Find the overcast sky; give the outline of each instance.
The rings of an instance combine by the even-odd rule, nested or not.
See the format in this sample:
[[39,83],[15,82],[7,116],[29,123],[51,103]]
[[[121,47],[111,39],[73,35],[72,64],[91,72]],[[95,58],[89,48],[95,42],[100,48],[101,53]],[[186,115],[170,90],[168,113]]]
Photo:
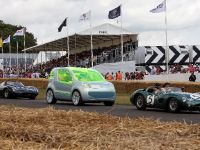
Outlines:
[[[154,8],[163,1],[161,0],[0,0],[1,11],[0,16],[0,20],[2,20],[6,23],[25,26],[29,32],[33,33],[37,39],[38,44],[50,41],[62,37],[66,36],[66,28],[60,33],[57,32],[57,27],[61,24],[65,17],[69,17],[69,34],[77,33],[88,28],[89,26],[89,22],[80,23],[79,20],[80,15],[91,9],[92,15],[92,25],[95,26],[108,22],[120,26],[120,23],[117,23],[117,19],[113,20],[107,20],[108,11],[122,4],[123,18],[123,27],[135,33],[139,33],[139,45],[165,45],[165,13],[154,14],[149,12],[149,10]],[[200,0],[167,0],[168,37],[168,43],[171,45],[200,45]]]

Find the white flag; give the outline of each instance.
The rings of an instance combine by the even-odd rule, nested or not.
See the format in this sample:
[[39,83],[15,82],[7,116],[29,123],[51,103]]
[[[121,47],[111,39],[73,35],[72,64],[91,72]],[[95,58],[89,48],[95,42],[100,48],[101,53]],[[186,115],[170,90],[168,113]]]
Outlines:
[[91,11],[89,11],[85,13],[80,16],[79,21],[85,21],[90,19],[91,15]]
[[23,28],[21,29],[16,31],[14,35],[12,36],[24,36],[25,32],[25,28]]
[[151,10],[149,11],[153,13],[158,13],[166,11],[166,0],[165,0],[155,8]]
[[3,44],[10,43],[10,36],[9,34],[8,38],[3,41]]

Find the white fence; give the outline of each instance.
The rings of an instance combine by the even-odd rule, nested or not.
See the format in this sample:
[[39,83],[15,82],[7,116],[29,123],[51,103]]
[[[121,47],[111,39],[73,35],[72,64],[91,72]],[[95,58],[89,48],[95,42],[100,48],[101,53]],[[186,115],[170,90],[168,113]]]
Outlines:
[[[144,80],[149,81],[156,81],[154,82],[159,81],[164,81],[168,82],[172,81],[185,82],[189,81],[189,79],[190,73],[177,73],[175,74],[170,74],[166,75],[168,74],[154,75],[145,75],[145,76]],[[196,77],[196,82],[200,82],[200,73],[195,73]]]

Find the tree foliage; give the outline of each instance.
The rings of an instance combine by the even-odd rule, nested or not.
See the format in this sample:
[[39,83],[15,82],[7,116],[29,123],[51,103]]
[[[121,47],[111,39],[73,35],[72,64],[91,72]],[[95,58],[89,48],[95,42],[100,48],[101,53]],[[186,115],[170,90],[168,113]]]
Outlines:
[[[10,34],[11,36],[11,51],[12,53],[16,53],[17,50],[16,45],[16,41],[18,41],[19,45],[19,54],[24,48],[24,37],[22,36],[13,37],[13,34],[18,30],[24,27],[20,26],[14,25],[4,23],[1,19],[0,21],[0,38],[1,36],[3,40],[7,38]],[[32,33],[26,31],[26,35],[25,33],[26,39],[25,37],[26,43],[26,48],[31,47],[37,44],[37,40],[36,39]],[[9,47],[8,45],[10,44],[4,44],[3,49],[4,47],[4,52],[7,53],[9,52]]]

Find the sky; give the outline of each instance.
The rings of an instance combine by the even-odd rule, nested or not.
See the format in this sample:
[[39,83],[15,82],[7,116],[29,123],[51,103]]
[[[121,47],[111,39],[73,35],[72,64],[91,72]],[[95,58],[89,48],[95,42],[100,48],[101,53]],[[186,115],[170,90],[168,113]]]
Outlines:
[[[92,26],[96,26],[105,23],[111,23],[120,27],[120,17],[116,19],[110,20],[108,18],[108,11],[122,4],[122,24],[124,28],[134,33],[139,33],[139,46],[148,46],[165,45],[165,13],[150,13],[149,11],[159,5],[164,0],[0,0],[1,11],[0,16],[0,20],[2,20],[6,23],[25,26],[29,32],[33,33],[37,39],[37,43],[39,44],[51,41],[63,37],[67,36],[67,29],[63,28],[62,32],[58,33],[57,29],[64,19],[64,18],[68,17],[68,31],[69,35],[85,30],[89,28],[89,22],[79,22],[79,18],[82,14],[91,10],[92,18]],[[167,29],[168,45],[200,45],[200,0],[167,0]]]

